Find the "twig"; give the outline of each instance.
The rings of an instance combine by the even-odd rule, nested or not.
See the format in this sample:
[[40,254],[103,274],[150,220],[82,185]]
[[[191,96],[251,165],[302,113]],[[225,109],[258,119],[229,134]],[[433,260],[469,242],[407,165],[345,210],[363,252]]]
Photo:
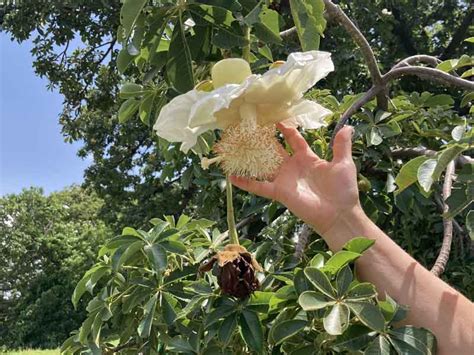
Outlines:
[[295,26],[291,27],[291,28],[280,32],[280,37],[282,37],[284,39],[288,38],[296,34],[297,32],[297,30]]
[[[452,218],[447,218],[443,217],[443,225],[444,229],[442,245],[438,256],[434,265],[430,270],[434,275],[439,276],[445,271],[446,265],[448,261],[451,248],[453,232],[453,223]],[[451,190],[452,186],[453,176],[455,169],[455,164],[452,160],[448,165],[446,171],[443,186],[443,212],[445,213],[449,211],[449,207],[446,201],[451,194]]]
[[397,63],[392,69],[397,69],[395,68],[403,67],[419,63],[424,63],[429,65],[433,67],[436,67],[442,61],[437,58],[433,56],[425,55],[415,55],[406,58]]
[[[374,86],[382,85],[383,82],[381,73],[378,67],[377,61],[370,45],[365,37],[357,27],[341,9],[340,7],[329,0],[324,0],[325,8],[330,18],[336,21],[345,28],[354,41],[360,48],[366,63]],[[377,93],[377,104],[382,110],[387,110],[388,104],[385,90],[380,89]]]
[[466,14],[463,20],[457,29],[455,33],[454,33],[450,42],[441,55],[440,58],[444,60],[449,58],[455,51],[456,49],[462,42],[466,36],[470,25],[472,24],[474,17],[474,5],[471,3],[468,10],[464,13]]

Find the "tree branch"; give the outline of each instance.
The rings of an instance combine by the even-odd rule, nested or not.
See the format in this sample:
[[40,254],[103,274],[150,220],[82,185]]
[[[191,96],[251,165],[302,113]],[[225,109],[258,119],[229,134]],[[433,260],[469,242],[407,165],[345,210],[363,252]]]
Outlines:
[[447,86],[453,86],[458,87],[462,89],[473,91],[474,89],[474,82],[456,77],[440,70],[424,67],[402,67],[400,68],[395,68],[391,70],[382,77],[385,84],[406,75],[413,75],[425,80],[438,82]]
[[424,63],[429,65],[433,67],[436,67],[442,61],[437,58],[433,56],[425,55],[415,55],[406,58],[397,63],[395,66],[393,66],[392,70],[401,67],[403,67],[419,63]]
[[[434,275],[439,276],[445,271],[446,265],[448,261],[451,248],[453,232],[453,223],[452,218],[443,218],[443,225],[444,229],[442,245],[438,256],[434,265],[430,270]],[[449,211],[449,207],[446,201],[451,194],[452,183],[453,179],[453,175],[455,171],[455,164],[452,160],[448,165],[446,171],[443,186],[443,212],[445,213]]]
[[[382,85],[382,76],[380,70],[379,70],[377,61],[370,45],[365,37],[357,27],[341,9],[340,7],[329,0],[324,0],[325,8],[330,18],[336,21],[347,31],[354,41],[359,47],[367,65],[374,86]],[[377,94],[377,104],[381,109],[386,110],[388,106],[387,97],[385,90],[380,90]]]
[[[428,149],[424,147],[415,147],[413,148],[398,148],[391,151],[393,158],[414,158],[420,156],[426,156],[433,157],[438,153],[436,151]],[[460,166],[467,164],[474,164],[474,159],[469,156],[465,155],[461,155],[456,158],[455,163]]]
[[296,27],[294,26],[286,30],[282,31],[279,33],[281,38],[286,39],[296,34],[297,32]]

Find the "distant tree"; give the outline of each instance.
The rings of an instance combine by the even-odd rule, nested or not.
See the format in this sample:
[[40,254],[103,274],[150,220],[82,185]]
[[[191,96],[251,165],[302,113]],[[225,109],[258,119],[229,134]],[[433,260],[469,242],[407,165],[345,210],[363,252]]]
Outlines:
[[103,203],[95,194],[77,187],[72,187],[45,197],[41,189],[33,188],[0,198],[0,244],[1,248],[0,269],[0,346],[15,347],[57,347],[72,330],[76,328],[85,317],[84,307],[74,310],[70,301],[74,286],[83,274],[92,264],[100,244],[111,235],[110,229],[97,217]]

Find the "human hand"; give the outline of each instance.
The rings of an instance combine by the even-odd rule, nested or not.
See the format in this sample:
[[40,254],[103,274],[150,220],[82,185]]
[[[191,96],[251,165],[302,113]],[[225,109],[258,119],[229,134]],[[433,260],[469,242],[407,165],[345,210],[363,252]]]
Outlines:
[[357,181],[357,174],[355,165],[352,159],[351,142],[353,128],[347,126],[341,129],[334,140],[334,158],[329,162],[320,158],[313,152],[296,128],[286,127],[279,123],[278,128],[282,133],[293,152],[291,156],[286,153],[284,161],[273,181],[269,182],[263,182],[236,176],[231,176],[231,181],[235,186],[252,193],[281,202],[293,213],[307,223],[313,226],[318,233],[322,235],[337,225],[338,221],[344,219],[345,214],[350,214],[355,208],[360,209]]

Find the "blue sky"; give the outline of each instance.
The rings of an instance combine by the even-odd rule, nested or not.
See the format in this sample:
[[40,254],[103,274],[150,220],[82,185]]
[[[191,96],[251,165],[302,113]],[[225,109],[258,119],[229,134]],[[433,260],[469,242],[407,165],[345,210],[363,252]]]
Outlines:
[[62,107],[62,97],[59,93],[48,91],[46,87],[47,81],[36,76],[32,67],[33,58],[30,52],[32,45],[31,41],[21,43],[11,42],[7,34],[0,33],[0,195],[19,192],[24,188],[32,186],[43,187],[46,193],[60,190],[66,186],[83,181],[83,172],[90,162],[77,157],[76,153],[81,144],[65,144],[58,121],[58,117]]

